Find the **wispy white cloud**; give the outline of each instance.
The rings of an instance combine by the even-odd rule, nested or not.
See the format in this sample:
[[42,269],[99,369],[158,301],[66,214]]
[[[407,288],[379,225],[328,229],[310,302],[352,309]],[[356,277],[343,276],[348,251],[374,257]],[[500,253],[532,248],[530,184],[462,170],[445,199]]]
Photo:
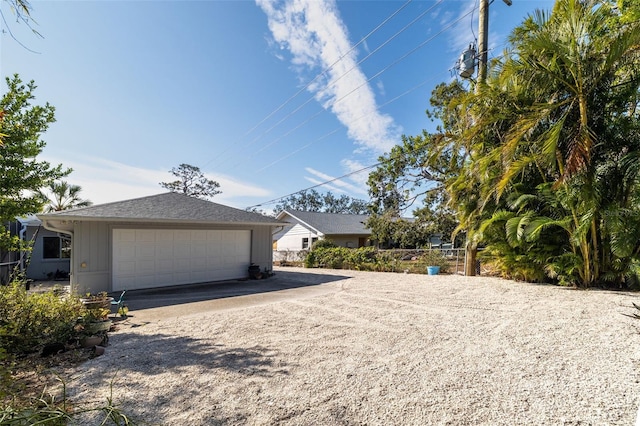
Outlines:
[[380,112],[375,99],[374,92],[365,75],[357,64],[356,52],[352,50],[347,29],[341,19],[335,1],[299,0],[286,0],[280,1],[256,0],[257,5],[267,14],[269,28],[275,41],[292,54],[291,63],[302,72],[309,71],[316,73],[327,70],[323,77],[307,88],[323,106],[334,113],[337,118],[347,129],[347,134],[360,148],[370,150],[377,154],[389,151],[399,138],[402,130],[394,122],[393,118]]
[[447,13],[443,15],[442,25],[448,25],[451,21],[460,20],[446,33],[450,35],[448,44],[450,52],[455,52],[456,56],[458,55],[472,43],[478,34],[478,15],[477,8],[478,6],[476,2],[454,3],[463,5],[457,14],[452,14]]
[[321,189],[317,192],[330,192],[344,194],[347,192],[342,189],[337,187],[330,184],[328,184],[323,181],[307,176],[303,178],[314,185],[322,185]]
[[[170,167],[166,169],[152,169],[132,166],[122,163],[88,156],[57,158],[50,156],[43,156],[43,159],[53,164],[62,164],[73,169],[72,174],[66,178],[67,182],[82,186],[82,197],[91,200],[94,204],[98,204],[129,199],[162,193],[167,191],[158,183],[176,180],[169,172]],[[215,202],[241,208],[246,207],[241,203],[237,202],[239,198],[254,197],[267,197],[272,195],[269,190],[242,182],[225,175],[216,175],[204,172],[205,176],[220,183],[220,190],[224,191],[213,198]]]
[[[355,185],[348,182],[344,179],[333,180],[337,178],[335,177],[309,167],[305,168],[305,170],[317,178],[322,179],[314,182],[318,184],[329,181],[333,181],[324,187],[326,188],[330,185],[334,188],[338,189],[340,192],[344,192],[362,194],[366,194],[366,189],[361,185]],[[314,181],[314,178],[304,177],[309,181]]]
[[360,188],[360,192],[366,194],[368,190],[368,180],[369,174],[373,169],[367,169],[361,172],[360,171],[371,164],[364,165],[362,162],[354,160],[346,159],[342,161],[343,168],[349,173],[354,173],[349,175],[349,179],[354,182],[356,187]]
[[[443,25],[457,19],[461,19],[446,33],[451,34],[448,45],[450,51],[457,56],[470,45],[469,44],[475,42],[478,36],[479,23],[478,2],[466,2],[461,3],[463,6],[456,15],[449,16],[443,21]],[[490,30],[488,35],[489,49],[491,51],[497,47],[502,39],[498,34]]]

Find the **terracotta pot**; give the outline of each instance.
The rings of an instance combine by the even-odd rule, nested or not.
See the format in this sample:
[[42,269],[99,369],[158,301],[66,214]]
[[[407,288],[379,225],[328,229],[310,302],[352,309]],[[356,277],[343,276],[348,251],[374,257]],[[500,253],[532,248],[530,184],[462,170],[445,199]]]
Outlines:
[[104,340],[103,336],[87,336],[89,337],[81,338],[80,343],[81,347],[85,348],[89,348],[100,344]]
[[103,321],[91,322],[84,324],[83,328],[85,332],[93,334],[96,333],[103,331],[107,331],[111,328],[112,322],[112,320],[105,320]]

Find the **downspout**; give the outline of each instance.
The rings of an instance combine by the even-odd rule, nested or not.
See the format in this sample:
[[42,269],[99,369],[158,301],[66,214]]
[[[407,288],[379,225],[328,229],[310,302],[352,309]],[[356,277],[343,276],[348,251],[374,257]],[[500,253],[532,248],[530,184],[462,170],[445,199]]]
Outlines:
[[[21,228],[19,232],[19,236],[21,243],[25,240],[25,236],[27,228],[26,224],[24,224],[18,221],[18,223],[20,223]],[[24,264],[25,250],[21,248],[20,253],[20,269],[21,275],[23,275],[25,271]]]
[[71,240],[70,268],[70,291],[73,293],[75,285],[75,265],[74,260],[75,252],[73,247],[75,242],[74,237],[73,231],[66,230],[60,229],[50,224],[50,222],[46,220],[42,220],[42,223],[45,228],[55,232],[65,234],[70,236]]

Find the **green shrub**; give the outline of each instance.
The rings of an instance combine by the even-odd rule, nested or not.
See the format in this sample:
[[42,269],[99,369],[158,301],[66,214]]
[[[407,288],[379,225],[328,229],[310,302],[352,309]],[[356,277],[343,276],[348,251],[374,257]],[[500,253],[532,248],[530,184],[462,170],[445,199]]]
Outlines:
[[310,251],[308,252],[307,252],[305,257],[304,260],[304,267],[306,268],[310,268],[317,267],[317,264],[315,252],[311,251]]
[[44,345],[51,343],[66,342],[75,334],[74,327],[82,309],[82,305],[78,298],[72,295],[61,297],[52,292],[40,293],[28,293],[23,282],[18,281],[5,286],[0,287],[0,347],[5,349],[9,354],[20,354],[34,352]]
[[351,249],[347,252],[347,256],[345,260],[345,264],[349,269],[364,270],[372,271],[376,269],[377,259],[377,249],[373,247],[362,247],[357,249]]
[[318,258],[318,262],[324,267],[334,269],[341,269],[344,267],[345,261],[349,256],[350,249],[343,247],[335,247],[333,248],[324,248],[316,250]]
[[350,249],[343,247],[321,247],[319,248],[315,248],[308,253],[305,259],[305,267],[309,268],[320,267],[335,269],[342,269],[346,257],[348,257]]
[[312,250],[314,250],[322,248],[334,248],[338,246],[331,240],[329,239],[321,239],[312,244]]
[[365,271],[392,272],[406,271],[425,274],[428,266],[439,266],[441,272],[445,273],[449,271],[450,267],[448,260],[440,250],[417,250],[411,252],[381,251],[374,247],[363,247],[356,249],[342,247],[322,248],[313,249],[305,258],[305,268],[323,267],[337,269],[352,269]]

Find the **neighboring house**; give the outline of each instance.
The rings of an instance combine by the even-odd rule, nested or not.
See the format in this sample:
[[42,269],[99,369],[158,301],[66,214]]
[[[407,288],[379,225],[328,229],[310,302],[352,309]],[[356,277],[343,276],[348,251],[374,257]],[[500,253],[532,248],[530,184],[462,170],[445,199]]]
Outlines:
[[363,215],[328,213],[285,210],[277,215],[277,219],[290,223],[285,229],[274,235],[274,251],[297,251],[310,249],[313,243],[320,239],[329,239],[339,246],[354,248],[370,245],[371,230],[365,228],[365,224],[369,216]]
[[[20,265],[21,253],[0,249],[0,285],[5,285],[10,281],[13,270]],[[18,236],[21,228],[20,222],[16,221],[12,221],[0,225],[4,227],[4,230],[8,231],[10,236]]]
[[81,294],[87,292],[114,291],[161,287],[244,278],[248,277],[248,268],[253,263],[263,269],[271,269],[273,255],[271,247],[273,230],[284,224],[276,219],[176,193],[166,193],[152,196],[39,215],[44,228],[71,236],[70,280],[72,289]]
[[40,220],[33,214],[26,217],[20,217],[6,225],[11,235],[18,237],[23,241],[31,243],[31,251],[1,252],[0,257],[0,283],[7,283],[15,270],[24,272],[27,278],[34,280],[44,280],[58,278],[67,278],[69,270],[70,241],[68,236],[42,228]]
[[58,278],[66,278],[70,270],[71,240],[68,235],[49,230],[42,227],[42,221],[33,215],[17,219],[21,226],[20,236],[23,240],[32,242],[31,252],[22,256],[24,262],[22,267],[26,269],[26,274],[27,278],[35,280],[42,280]]

